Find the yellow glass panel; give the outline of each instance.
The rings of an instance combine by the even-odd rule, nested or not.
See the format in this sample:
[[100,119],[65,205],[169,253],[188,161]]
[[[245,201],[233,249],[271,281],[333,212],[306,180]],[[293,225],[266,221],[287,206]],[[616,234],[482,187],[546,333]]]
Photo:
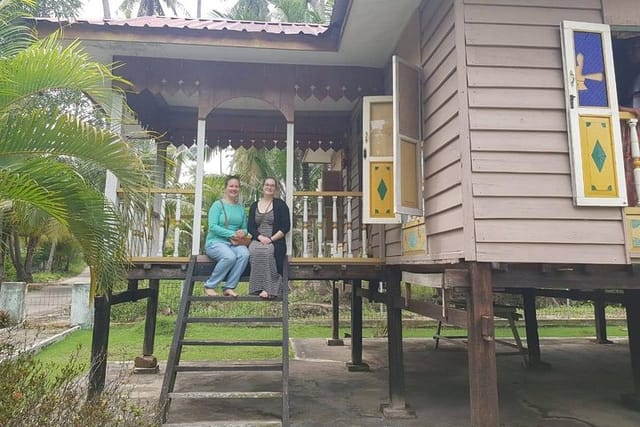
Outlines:
[[582,166],[585,196],[608,198],[618,197],[619,193],[616,178],[615,155],[610,117],[602,116],[580,116],[579,121],[582,158]]
[[383,103],[372,103],[370,109],[370,148],[372,156],[393,156],[393,125],[392,102],[385,102]]
[[401,138],[400,144],[401,156],[401,194],[402,206],[416,209],[419,207],[418,198],[419,193],[417,187],[418,174],[416,158],[417,153],[416,144],[417,143]]
[[394,202],[393,197],[393,162],[370,162],[370,198],[370,208],[370,218],[395,218],[393,206]]

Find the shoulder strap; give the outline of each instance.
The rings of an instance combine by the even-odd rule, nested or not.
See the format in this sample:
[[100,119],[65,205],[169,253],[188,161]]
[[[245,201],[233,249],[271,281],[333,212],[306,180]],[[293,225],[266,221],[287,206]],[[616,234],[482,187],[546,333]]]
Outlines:
[[227,227],[228,227],[228,218],[224,204],[222,200],[220,199],[219,201],[221,205],[225,218],[225,222],[224,226]]

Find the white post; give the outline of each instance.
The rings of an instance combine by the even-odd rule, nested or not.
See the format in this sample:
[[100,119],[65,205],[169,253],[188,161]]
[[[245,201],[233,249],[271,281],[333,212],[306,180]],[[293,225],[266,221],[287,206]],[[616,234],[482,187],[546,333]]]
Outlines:
[[203,194],[204,155],[205,151],[205,141],[206,119],[199,119],[197,127],[196,173],[195,194],[193,218],[192,243],[192,255],[196,255],[200,253],[200,240]]
[[631,153],[633,161],[633,167],[634,185],[638,201],[635,205],[640,206],[640,146],[637,129],[638,118],[628,119],[627,124],[630,131],[631,149]]
[[341,256],[338,250],[338,235],[337,212],[337,196],[332,196],[332,256],[335,257]]
[[11,324],[20,324],[25,320],[26,312],[26,299],[27,287],[25,282],[3,282],[0,288],[0,308],[8,313]]
[[181,215],[181,195],[178,193],[176,201],[175,221],[174,230],[174,245],[173,256],[178,258],[179,254],[180,231]]
[[324,244],[323,233],[323,197],[318,195],[317,200],[317,210],[318,208],[317,219],[318,253],[318,257],[320,258],[324,257],[324,252],[323,248]]
[[83,328],[88,328],[92,326],[93,322],[93,305],[91,304],[90,293],[90,283],[75,283],[72,285],[70,319],[70,324],[74,326],[78,325]]
[[156,252],[155,256],[162,257],[163,255],[164,242],[165,234],[165,222],[166,200],[167,195],[163,193],[161,197],[160,205],[157,229],[158,229],[157,237],[157,241],[155,242]]
[[361,246],[362,254],[362,258],[368,258],[367,249],[366,244],[367,246],[367,234],[366,229],[364,225],[362,225],[362,237]]
[[303,257],[306,258],[310,257],[309,247],[308,242],[309,224],[308,219],[308,199],[309,197],[305,195],[303,198]]
[[346,223],[347,233],[347,258],[353,258],[352,245],[352,211],[351,213],[352,205],[352,196],[347,196],[347,219]]
[[[124,101],[122,97],[119,93],[114,93],[113,95],[110,114],[110,130],[117,135],[122,135],[122,118]],[[115,175],[111,171],[107,171],[105,185],[105,197],[111,202],[116,209],[117,207],[117,193],[118,181]]]
[[[286,159],[287,164],[286,173],[286,202],[289,207],[290,215],[290,222],[293,227],[293,213],[294,209],[293,205],[294,181],[294,158],[295,150],[294,127],[294,123],[287,123],[287,141],[286,148],[287,146]],[[292,233],[288,233],[287,238],[287,255],[291,257],[292,251]]]

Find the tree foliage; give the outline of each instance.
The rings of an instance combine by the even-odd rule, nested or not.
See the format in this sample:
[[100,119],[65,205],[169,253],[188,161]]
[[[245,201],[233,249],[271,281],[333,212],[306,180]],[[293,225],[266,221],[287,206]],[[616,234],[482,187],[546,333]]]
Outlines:
[[126,142],[106,128],[83,119],[81,114],[64,108],[49,106],[47,110],[38,107],[37,99],[44,93],[63,91],[85,94],[100,105],[110,105],[116,89],[112,89],[112,81],[126,86],[125,81],[113,75],[107,66],[92,61],[77,41],[63,47],[58,32],[40,40],[35,39],[30,29],[23,24],[25,5],[34,6],[30,0],[0,0],[0,42],[0,227],[16,226],[21,217],[19,210],[43,213],[67,227],[81,245],[85,260],[91,268],[91,283],[94,292],[106,292],[118,280],[124,277],[126,261],[125,242],[127,219],[106,199],[95,183],[85,177],[87,170],[113,172],[123,187],[136,190],[148,185],[144,166]]

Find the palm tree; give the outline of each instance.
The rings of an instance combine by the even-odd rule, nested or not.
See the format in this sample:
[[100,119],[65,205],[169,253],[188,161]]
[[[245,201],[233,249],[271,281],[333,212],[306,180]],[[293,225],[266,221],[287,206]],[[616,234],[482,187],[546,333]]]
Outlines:
[[234,6],[230,9],[228,13],[222,13],[215,10],[210,11],[210,15],[215,18],[222,18],[236,20],[259,21],[267,21],[269,18],[269,8],[270,2],[267,0],[237,0]]
[[22,23],[24,6],[33,4],[31,0],[0,0],[0,217],[9,218],[24,206],[46,213],[67,227],[81,245],[84,257],[91,270],[92,292],[107,293],[116,281],[124,277],[126,262],[125,240],[127,220],[105,198],[95,185],[83,177],[87,165],[92,165],[92,170],[112,170],[124,188],[138,189],[147,184],[144,166],[128,145],[117,135],[104,128],[80,119],[75,113],[51,107],[46,113],[32,108],[32,99],[55,88],[85,93],[100,105],[110,105],[114,92],[110,83],[127,84],[123,80],[111,74],[109,67],[92,61],[76,41],[64,47],[59,42],[59,34],[54,34],[41,40],[36,40],[30,29]]
[[181,9],[188,17],[188,14],[184,8],[178,0],[163,0],[162,2],[159,0],[124,0],[118,9],[123,12],[127,18],[131,17],[134,8],[138,4],[138,8],[136,16],[165,16],[165,12],[162,3],[173,12],[174,15],[177,15],[177,9]]

